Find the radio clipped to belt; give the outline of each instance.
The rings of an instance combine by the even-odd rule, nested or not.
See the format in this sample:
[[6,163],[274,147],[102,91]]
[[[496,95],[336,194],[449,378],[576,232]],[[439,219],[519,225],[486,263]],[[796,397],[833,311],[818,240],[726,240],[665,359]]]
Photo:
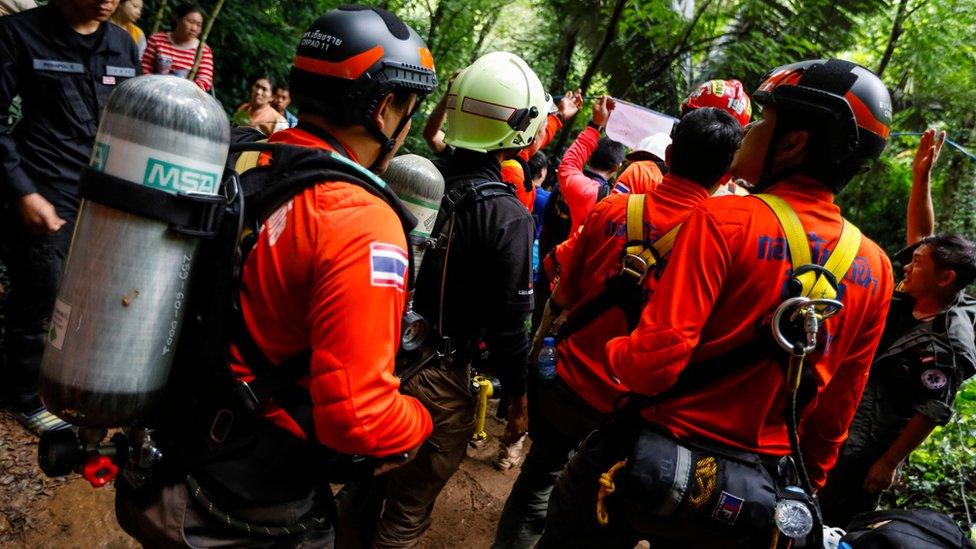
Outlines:
[[841,234],[833,251],[822,266],[813,262],[808,241],[799,218],[785,201],[774,195],[760,194],[755,196],[767,204],[776,216],[784,232],[792,264],[792,274],[789,282],[791,294],[774,312],[771,328],[776,343],[789,354],[786,372],[785,417],[798,486],[787,486],[777,502],[774,515],[777,528],[773,541],[776,547],[781,535],[816,546],[823,531],[819,508],[813,498],[813,488],[801,454],[798,430],[799,413],[797,401],[802,378],[805,357],[817,348],[819,331],[825,320],[841,312],[843,305],[839,300],[839,281],[843,279],[854,260],[860,246],[861,232],[845,219]]

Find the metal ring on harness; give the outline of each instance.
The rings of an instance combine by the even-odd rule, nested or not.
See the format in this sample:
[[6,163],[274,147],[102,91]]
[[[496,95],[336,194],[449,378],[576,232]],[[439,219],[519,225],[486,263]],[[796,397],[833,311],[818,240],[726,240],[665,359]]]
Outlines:
[[[837,314],[844,308],[843,304],[836,300],[823,298],[819,299],[812,299],[801,296],[787,299],[778,307],[774,313],[771,326],[774,338],[778,345],[789,353],[796,355],[804,355],[814,350],[816,346],[816,336],[820,322]],[[787,311],[791,311],[790,320],[796,320],[799,315],[804,317],[804,332],[808,335],[805,343],[791,341],[782,331],[782,318]]]
[[625,274],[636,278],[638,284],[642,283],[646,277],[650,267],[648,261],[636,254],[626,254],[621,261],[621,274]]

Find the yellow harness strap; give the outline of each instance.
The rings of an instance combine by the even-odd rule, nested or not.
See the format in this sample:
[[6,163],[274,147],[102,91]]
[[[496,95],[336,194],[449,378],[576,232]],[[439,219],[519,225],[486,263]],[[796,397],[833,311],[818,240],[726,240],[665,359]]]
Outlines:
[[[235,170],[239,175],[257,166],[261,155],[261,151],[243,151],[240,155],[235,163]],[[262,140],[261,142],[266,142],[266,140]]]
[[[780,197],[768,194],[753,195],[767,204],[776,216],[785,234],[794,273],[805,265],[813,264],[808,241],[802,225],[794,210]],[[858,228],[845,219],[839,240],[823,267],[834,276],[838,284],[844,279],[860,247],[861,233]],[[802,290],[800,295],[811,299],[836,298],[836,290],[825,277],[814,271],[808,271],[795,276],[800,283]]]
[[[243,151],[239,156],[235,164],[235,170],[238,174],[242,174],[245,172],[258,166],[261,154],[261,151]],[[249,235],[254,232],[249,227],[245,227],[239,238],[239,242]],[[266,143],[266,139],[257,141],[257,142]]]
[[653,266],[657,264],[658,258],[666,256],[672,249],[681,224],[675,226],[659,238],[649,247],[644,244],[644,209],[646,194],[630,194],[628,197],[626,223],[627,244],[623,264],[623,271],[643,279]]

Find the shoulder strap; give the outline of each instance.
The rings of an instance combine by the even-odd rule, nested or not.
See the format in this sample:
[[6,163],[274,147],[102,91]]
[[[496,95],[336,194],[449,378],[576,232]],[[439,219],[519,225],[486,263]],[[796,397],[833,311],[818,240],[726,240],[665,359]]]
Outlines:
[[[809,244],[799,218],[789,204],[777,196],[765,194],[752,195],[767,204],[777,217],[785,233],[793,267],[794,276],[801,285],[801,295],[818,298],[823,297],[836,298],[837,280],[842,280],[853,261],[859,248],[861,237],[860,231],[846,219],[837,245],[822,268],[812,262]],[[731,351],[703,362],[688,364],[673,385],[657,395],[651,396],[628,393],[626,402],[632,412],[674,398],[699,391],[757,361],[782,355],[782,350],[774,344],[768,334],[764,334]]]
[[432,238],[437,238],[442,232],[444,227],[457,212],[467,205],[475,202],[500,196],[511,196],[517,198],[511,186],[503,182],[488,181],[474,184],[466,185],[461,189],[455,189],[446,193],[442,202],[440,214],[431,232]]
[[646,244],[644,232],[644,210],[646,194],[629,194],[627,203],[626,224],[627,242],[621,262],[621,272],[607,280],[604,290],[592,299],[574,309],[569,318],[562,325],[558,334],[559,339],[566,339],[592,322],[606,311],[615,306],[621,307],[626,314],[629,328],[634,329],[638,321],[641,307],[644,301],[642,287],[643,279],[658,265],[660,260],[669,255],[681,226],[680,222],[650,245]]
[[793,269],[793,276],[799,284],[800,295],[812,298],[836,298],[838,284],[846,275],[860,247],[861,233],[855,225],[844,219],[842,232],[836,246],[821,270],[808,267],[816,265],[811,258],[809,244],[801,222],[796,214],[786,201],[777,196],[769,194],[752,195],[767,204],[776,216],[785,234]]
[[235,170],[238,174],[242,174],[251,169],[257,167],[261,153],[260,151],[253,151],[249,150],[241,153],[235,163]]

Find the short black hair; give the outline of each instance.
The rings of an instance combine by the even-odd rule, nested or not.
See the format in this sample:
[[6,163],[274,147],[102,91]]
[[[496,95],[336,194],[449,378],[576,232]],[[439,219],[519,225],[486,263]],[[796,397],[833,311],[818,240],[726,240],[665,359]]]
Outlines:
[[206,16],[203,9],[200,5],[192,3],[182,3],[176,7],[174,12],[176,21],[183,19],[187,15],[191,13],[198,13],[202,16]]
[[280,83],[276,83],[273,87],[273,92],[276,92],[280,90],[287,91],[290,93],[290,90],[288,84],[283,82],[278,82]]
[[604,171],[613,170],[624,161],[626,152],[623,144],[614,141],[607,137],[604,137],[599,140],[595,150],[588,160],[588,164],[593,168]]
[[530,157],[527,163],[528,172],[526,175],[526,180],[532,180],[544,169],[548,168],[548,160],[546,156],[543,152],[540,151],[535,153],[532,157]]
[[727,173],[733,157],[740,144],[743,133],[740,123],[724,110],[708,107],[692,110],[685,114],[673,128],[671,135],[672,139],[669,168],[670,172],[680,177],[694,181],[706,188],[710,188]]
[[937,267],[954,271],[956,275],[955,285],[957,290],[962,290],[976,280],[976,245],[959,234],[938,234],[925,237],[920,241],[920,245],[925,245],[929,247],[933,261]]

